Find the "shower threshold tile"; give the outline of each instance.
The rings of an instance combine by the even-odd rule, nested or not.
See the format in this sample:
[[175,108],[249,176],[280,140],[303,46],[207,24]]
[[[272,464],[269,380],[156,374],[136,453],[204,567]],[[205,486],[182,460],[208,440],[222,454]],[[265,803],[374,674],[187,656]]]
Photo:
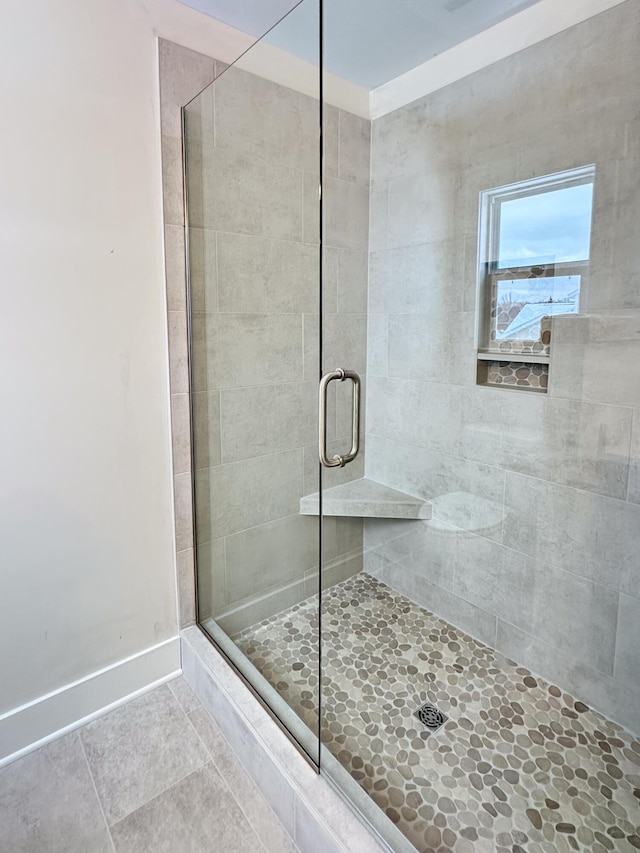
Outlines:
[[[554,685],[550,685],[363,572],[323,592],[322,613],[323,651],[322,742],[419,851],[555,853],[640,850],[640,743],[625,731]],[[241,632],[235,642],[311,728],[317,727],[317,657],[303,652],[314,647],[303,640],[318,634],[317,596]],[[414,715],[426,703],[434,707],[424,718],[434,731]]]

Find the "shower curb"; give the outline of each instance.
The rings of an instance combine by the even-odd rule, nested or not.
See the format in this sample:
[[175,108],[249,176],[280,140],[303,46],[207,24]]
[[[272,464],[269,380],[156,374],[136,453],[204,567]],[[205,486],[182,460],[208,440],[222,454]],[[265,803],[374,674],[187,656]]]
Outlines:
[[192,626],[181,631],[181,644],[183,676],[221,730],[237,757],[256,784],[301,853],[391,853],[391,848],[371,832],[324,777],[316,773],[198,627]]

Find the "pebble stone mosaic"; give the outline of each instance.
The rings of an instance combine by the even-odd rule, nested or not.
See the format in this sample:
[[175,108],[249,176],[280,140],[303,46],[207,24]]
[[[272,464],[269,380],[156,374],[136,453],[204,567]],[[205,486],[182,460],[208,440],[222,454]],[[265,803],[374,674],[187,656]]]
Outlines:
[[[442,853],[567,853],[574,851],[634,853],[640,849],[640,743],[624,730],[553,685],[548,684],[366,574],[362,573],[323,592],[323,741],[419,851]],[[318,601],[316,596],[241,633],[235,641],[310,727],[317,731],[318,651]],[[414,714],[427,701],[448,719],[436,732],[428,731]]]

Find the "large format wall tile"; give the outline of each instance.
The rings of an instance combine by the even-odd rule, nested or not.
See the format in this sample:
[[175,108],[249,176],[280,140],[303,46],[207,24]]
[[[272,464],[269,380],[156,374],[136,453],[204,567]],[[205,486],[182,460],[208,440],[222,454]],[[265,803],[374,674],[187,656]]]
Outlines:
[[470,312],[443,312],[428,314],[390,314],[388,334],[388,376],[432,382],[444,382],[454,384],[475,384],[476,362],[473,344],[475,329],[475,315]]
[[194,227],[190,227],[188,231],[189,261],[189,276],[191,308],[193,312],[213,312],[218,310],[217,263],[217,232]]
[[553,341],[549,393],[554,396],[607,403],[624,406],[640,406],[640,312],[633,312],[626,316],[557,317],[553,320],[552,333]]
[[490,459],[501,466],[514,471],[615,497],[625,497],[631,424],[630,409],[562,399],[547,399],[543,396],[483,388],[466,390],[462,398],[460,446],[461,456],[481,462]]
[[367,319],[367,367],[369,376],[381,376],[385,377],[389,375],[389,315],[369,313]]
[[301,576],[319,563],[318,521],[316,517],[297,514],[227,536],[225,543],[226,565],[226,582],[228,601],[232,603]]
[[213,230],[255,235],[280,240],[300,240],[302,232],[302,171],[256,159],[245,152],[216,148],[213,152],[210,173],[205,176],[207,185],[215,190],[206,193],[204,201],[204,226]]
[[195,480],[198,539],[205,542],[282,517],[287,516],[299,511],[299,500],[302,495],[303,457],[302,448],[290,451],[243,460],[196,472]]
[[319,299],[319,277],[318,248],[299,243],[269,240],[250,236],[227,233],[218,233],[218,277],[219,311],[226,312],[264,314],[296,314],[318,311]]
[[320,121],[320,108],[318,100],[236,68],[231,68],[217,80],[215,87],[215,145],[277,164],[318,172],[318,145]]
[[192,391],[193,425],[193,460],[195,469],[209,468],[221,464],[220,433],[219,391]]
[[446,452],[457,452],[460,399],[458,389],[452,386],[401,379],[388,379],[380,377],[370,377],[368,382],[367,409],[368,431],[372,434],[424,448]]
[[338,177],[342,180],[351,181],[365,185],[369,183],[370,175],[369,152],[371,140],[371,121],[344,111],[339,111],[339,170]]
[[511,548],[589,579],[618,589],[623,578],[631,577],[635,571],[640,574],[640,507],[621,501],[508,472],[506,481],[504,543]]
[[324,213],[324,243],[329,246],[359,250],[368,250],[369,194],[367,187],[351,181],[344,181],[327,178],[323,183]]
[[[504,494],[505,470],[490,464],[472,462],[455,455],[410,446],[394,438],[383,439],[376,436],[368,436],[367,440],[372,444],[372,452],[367,455],[367,476],[387,483],[393,488],[427,499],[462,492],[489,500],[494,503],[502,503]],[[454,522],[457,527],[466,528],[459,518]]]
[[473,637],[493,647],[495,643],[497,621],[495,615],[469,602],[450,591],[430,583],[421,575],[386,560],[380,579],[431,612],[450,622]]
[[218,313],[206,315],[205,345],[206,349],[206,379],[208,389],[272,384],[282,378],[289,382],[302,378],[303,370],[302,357],[303,353],[302,326],[299,314],[252,313],[240,314]]
[[222,460],[228,462],[298,448],[313,443],[316,435],[317,395],[317,382],[292,382],[285,375],[281,384],[222,390],[221,395],[221,426]]
[[640,598],[621,595],[619,603],[617,631],[617,640],[615,652],[615,677],[625,683],[640,693]]
[[612,674],[616,631],[617,591],[598,585],[565,571],[544,564],[481,537],[470,536],[459,539],[454,588],[457,593],[475,605],[494,613],[498,618],[560,647],[575,660],[581,660],[606,673]]
[[[343,313],[366,314],[368,305],[368,256],[367,251],[346,249],[339,249],[337,253],[337,313]],[[323,289],[327,284],[323,281]],[[328,309],[325,302],[325,311]]]
[[462,237],[437,241],[432,236],[430,241],[416,245],[381,250],[372,236],[369,279],[369,311],[373,313],[402,314],[461,311],[463,307],[463,283],[465,266],[465,241]]
[[628,489],[628,500],[636,504],[640,504],[640,409],[635,409],[633,415],[633,424],[631,441]]
[[[323,335],[323,367],[325,372],[340,367],[357,371],[364,381],[366,370],[366,356],[367,318],[365,314],[324,314],[322,327]],[[311,347],[312,351],[316,353],[318,345],[314,333],[318,332],[320,325],[318,316],[305,314],[305,348]]]
[[412,521],[404,524],[404,529],[399,536],[395,535],[389,541],[380,543],[375,550],[383,557],[417,575],[422,576],[427,582],[452,591],[454,583],[455,558],[460,531],[447,525],[428,521]]
[[635,733],[640,730],[640,691],[633,689],[628,683],[616,679],[592,667],[587,663],[573,660],[564,648],[544,638],[533,636],[509,624],[498,621],[496,647],[512,659],[538,673],[544,672],[546,678],[594,707],[599,709]]
[[199,611],[198,618],[200,622],[209,617],[214,617],[225,608],[228,602],[225,573],[225,560],[224,539],[216,539],[211,542],[200,542],[197,546],[198,598]]

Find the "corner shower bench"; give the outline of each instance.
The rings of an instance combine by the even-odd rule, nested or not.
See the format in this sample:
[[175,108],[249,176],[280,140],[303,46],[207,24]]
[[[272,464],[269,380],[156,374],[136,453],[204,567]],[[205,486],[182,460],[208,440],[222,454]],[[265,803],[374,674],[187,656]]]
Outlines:
[[[429,520],[432,516],[431,503],[394,489],[368,478],[362,478],[323,490],[323,515],[329,516]],[[301,498],[300,503],[300,513],[304,515],[319,515],[319,499],[318,492]]]

